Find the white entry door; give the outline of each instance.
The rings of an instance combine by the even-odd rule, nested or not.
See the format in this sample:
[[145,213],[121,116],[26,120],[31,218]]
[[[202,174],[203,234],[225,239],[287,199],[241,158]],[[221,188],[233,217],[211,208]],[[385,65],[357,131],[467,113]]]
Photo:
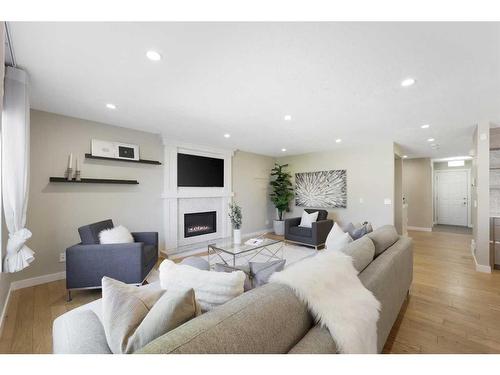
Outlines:
[[436,207],[437,223],[441,224],[463,226],[468,226],[469,199],[468,188],[468,172],[465,170],[457,170],[455,171],[436,171]]

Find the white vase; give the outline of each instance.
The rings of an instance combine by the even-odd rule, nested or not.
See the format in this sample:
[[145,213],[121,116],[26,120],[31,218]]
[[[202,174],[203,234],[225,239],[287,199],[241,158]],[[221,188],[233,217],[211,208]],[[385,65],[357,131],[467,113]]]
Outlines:
[[239,229],[233,229],[233,243],[236,244],[241,244],[241,230]]
[[274,220],[273,223],[273,228],[276,235],[284,235],[284,220]]

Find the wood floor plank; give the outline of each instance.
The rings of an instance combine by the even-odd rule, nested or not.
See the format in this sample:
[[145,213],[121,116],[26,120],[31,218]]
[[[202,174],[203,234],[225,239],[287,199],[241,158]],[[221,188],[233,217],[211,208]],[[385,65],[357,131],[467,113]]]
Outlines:
[[30,287],[19,290],[20,294],[19,299],[16,320],[14,335],[12,340],[11,349],[11,353],[17,353],[28,354],[33,353],[33,332],[34,310],[34,287]]

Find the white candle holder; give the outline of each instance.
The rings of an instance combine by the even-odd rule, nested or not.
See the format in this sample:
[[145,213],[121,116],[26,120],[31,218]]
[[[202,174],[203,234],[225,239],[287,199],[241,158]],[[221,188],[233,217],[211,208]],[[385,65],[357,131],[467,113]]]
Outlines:
[[81,181],[81,172],[80,170],[76,170],[75,173],[75,181]]
[[65,173],[65,178],[69,181],[73,180],[72,179],[73,169],[71,168],[67,168],[66,172]]

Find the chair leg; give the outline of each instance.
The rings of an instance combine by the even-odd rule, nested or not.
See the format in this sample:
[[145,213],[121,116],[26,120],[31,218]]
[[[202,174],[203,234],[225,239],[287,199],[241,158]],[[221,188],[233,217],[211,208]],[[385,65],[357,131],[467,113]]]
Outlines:
[[70,302],[72,299],[71,294],[71,290],[67,290],[67,302]]

